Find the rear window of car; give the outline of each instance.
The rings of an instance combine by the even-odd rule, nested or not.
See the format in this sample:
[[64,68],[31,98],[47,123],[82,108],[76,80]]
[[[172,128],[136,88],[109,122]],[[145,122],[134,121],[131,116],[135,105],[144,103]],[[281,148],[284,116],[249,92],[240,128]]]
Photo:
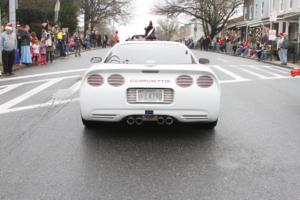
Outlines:
[[143,43],[137,44],[125,44],[119,45],[113,48],[105,59],[104,63],[127,64],[185,64],[196,64],[195,60],[187,48],[178,44],[173,44]]

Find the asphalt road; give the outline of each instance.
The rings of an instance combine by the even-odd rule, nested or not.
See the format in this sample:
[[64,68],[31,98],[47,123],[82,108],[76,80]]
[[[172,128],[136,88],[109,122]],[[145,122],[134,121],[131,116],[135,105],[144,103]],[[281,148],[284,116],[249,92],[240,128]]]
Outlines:
[[163,199],[171,200],[206,199],[245,199],[300,200],[300,79],[289,78],[288,70],[255,61],[213,53],[196,52],[197,56],[209,58],[213,69],[221,81],[222,92],[221,113],[218,125],[214,131],[206,131],[196,127],[177,127],[173,128],[151,127],[139,127],[129,128],[117,126],[88,130],[81,124],[78,99],[78,83],[85,69],[92,65],[88,60],[95,55],[103,56],[106,50],[97,50],[81,54],[81,58],[69,57],[57,60],[52,65],[26,68],[16,72],[16,76],[9,78],[0,78],[0,200],[68,199],[100,200]]

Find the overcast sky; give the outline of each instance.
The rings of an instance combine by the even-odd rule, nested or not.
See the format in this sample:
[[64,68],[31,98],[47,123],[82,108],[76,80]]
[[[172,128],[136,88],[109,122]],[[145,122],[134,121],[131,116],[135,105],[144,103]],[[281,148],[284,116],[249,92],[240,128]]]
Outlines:
[[160,16],[156,16],[151,13],[151,11],[156,3],[163,2],[163,0],[133,0],[133,9],[132,18],[128,24],[124,26],[120,26],[118,29],[121,41],[122,41],[133,35],[140,34],[144,34],[144,28],[148,25],[150,20],[152,20],[155,27],[155,23],[159,18],[163,18]]
[[[162,16],[153,15],[152,10],[153,9],[155,5],[159,5],[163,3],[165,1],[163,0],[133,0],[132,2],[133,10],[132,14],[132,18],[128,24],[122,26],[116,27],[119,32],[119,36],[121,41],[123,41],[132,36],[132,35],[143,34],[145,33],[144,30],[145,27],[148,26],[150,20],[152,20],[154,24],[154,26],[156,26],[156,22],[160,19],[165,18]],[[234,17],[241,16],[242,14],[242,6],[241,6],[238,12]],[[180,22],[183,22],[188,20],[181,17]]]

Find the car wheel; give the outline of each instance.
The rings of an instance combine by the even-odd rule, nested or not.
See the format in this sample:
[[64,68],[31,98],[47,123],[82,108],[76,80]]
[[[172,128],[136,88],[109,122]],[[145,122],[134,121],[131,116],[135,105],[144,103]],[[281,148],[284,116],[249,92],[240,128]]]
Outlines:
[[218,122],[218,120],[212,122],[208,122],[202,125],[205,125],[203,127],[206,129],[214,129],[216,126]]
[[95,122],[93,121],[86,120],[82,118],[82,122],[85,127],[87,128],[91,128],[95,127]]

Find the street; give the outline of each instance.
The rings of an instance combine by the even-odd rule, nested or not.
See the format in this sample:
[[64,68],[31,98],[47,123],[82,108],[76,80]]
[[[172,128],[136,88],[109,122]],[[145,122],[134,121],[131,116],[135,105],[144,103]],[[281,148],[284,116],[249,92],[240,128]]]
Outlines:
[[72,55],[62,59],[55,60],[53,64],[46,66],[35,66],[17,71],[15,76],[8,78],[0,77],[0,199],[7,200],[21,199],[25,200],[42,199],[102,199],[109,200],[124,199],[173,199],[270,199],[274,200],[291,199],[300,200],[300,88],[300,78],[291,78],[287,69],[252,60],[209,52],[193,51],[198,58],[209,58],[211,67],[216,73],[220,81],[222,90],[220,119],[214,131],[207,131],[196,127],[180,126],[175,128],[169,127],[122,127],[116,126],[86,130],[81,122],[78,99],[78,90],[81,77],[86,69],[92,65],[90,58],[94,56],[104,57],[107,49],[100,49],[82,53],[82,57],[76,58]]

